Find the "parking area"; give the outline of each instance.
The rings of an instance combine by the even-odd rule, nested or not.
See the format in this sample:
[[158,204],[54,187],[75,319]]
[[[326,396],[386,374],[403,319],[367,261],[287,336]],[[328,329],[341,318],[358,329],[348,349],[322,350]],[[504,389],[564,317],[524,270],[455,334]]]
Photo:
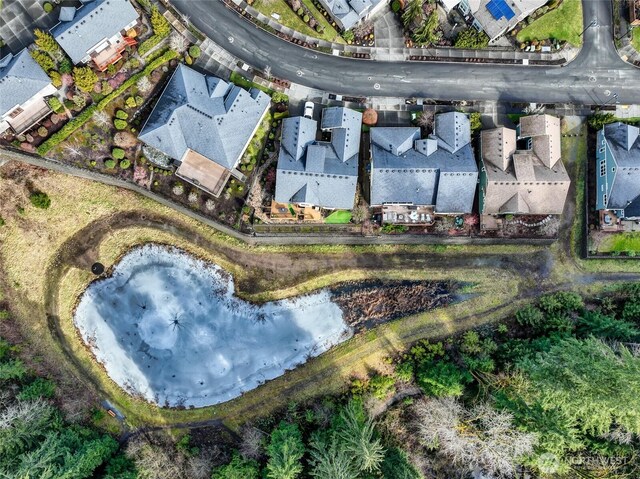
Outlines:
[[2,8],[0,12],[0,38],[4,41],[11,52],[16,53],[29,45],[33,42],[33,30],[36,28],[47,30],[57,23],[58,13],[57,7],[52,13],[45,13],[41,2],[37,0],[4,0],[2,3]]

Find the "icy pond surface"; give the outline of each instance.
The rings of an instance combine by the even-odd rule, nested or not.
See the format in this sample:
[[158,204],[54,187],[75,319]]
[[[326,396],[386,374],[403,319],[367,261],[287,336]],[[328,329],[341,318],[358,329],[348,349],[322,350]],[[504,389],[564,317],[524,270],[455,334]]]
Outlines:
[[115,267],[112,276],[92,283],[82,295],[74,316],[74,322],[84,340],[112,379],[130,393],[162,406],[204,406],[216,404],[236,397],[302,363],[350,337],[353,333],[343,319],[343,312],[331,299],[328,290],[293,299],[267,303],[259,306],[248,303],[234,296],[233,279],[221,268],[195,258],[179,250],[148,244],[130,251]]

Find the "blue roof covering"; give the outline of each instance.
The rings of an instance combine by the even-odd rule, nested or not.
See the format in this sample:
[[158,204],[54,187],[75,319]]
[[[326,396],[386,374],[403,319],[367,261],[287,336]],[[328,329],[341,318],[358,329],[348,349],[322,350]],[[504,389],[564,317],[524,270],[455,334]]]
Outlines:
[[506,4],[505,0],[490,0],[486,6],[490,13],[491,13],[495,20],[498,20],[504,16],[507,20],[511,20],[515,15],[512,9]]

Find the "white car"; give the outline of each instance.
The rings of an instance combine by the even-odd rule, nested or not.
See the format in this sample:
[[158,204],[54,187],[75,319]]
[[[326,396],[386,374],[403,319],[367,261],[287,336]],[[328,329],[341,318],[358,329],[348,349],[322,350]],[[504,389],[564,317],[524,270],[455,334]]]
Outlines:
[[314,103],[312,102],[307,101],[309,102],[305,102],[304,109],[304,115],[302,115],[306,118],[313,119]]

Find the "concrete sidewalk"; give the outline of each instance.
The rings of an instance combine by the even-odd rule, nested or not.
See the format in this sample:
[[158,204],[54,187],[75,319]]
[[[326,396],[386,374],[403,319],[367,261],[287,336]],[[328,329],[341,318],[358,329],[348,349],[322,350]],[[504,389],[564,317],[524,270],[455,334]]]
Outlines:
[[[391,35],[397,36],[397,32],[388,31],[389,41],[378,47],[377,39],[375,47],[356,46],[330,42],[302,34],[288,27],[282,25],[274,19],[263,14],[242,0],[221,0],[229,8],[241,15],[238,10],[246,12],[251,18],[243,17],[250,21],[257,21],[277,32],[277,36],[308,48],[321,50],[327,53],[331,52],[343,56],[363,55],[368,59],[380,61],[404,61],[459,62],[471,59],[480,62],[532,65],[563,65],[573,60],[579,52],[580,48],[568,47],[558,51],[547,53],[517,51],[501,47],[479,50],[470,50],[445,47],[407,48],[395,41],[391,42]],[[385,25],[389,24],[389,20],[384,16]],[[381,21],[379,16],[376,25]]]

